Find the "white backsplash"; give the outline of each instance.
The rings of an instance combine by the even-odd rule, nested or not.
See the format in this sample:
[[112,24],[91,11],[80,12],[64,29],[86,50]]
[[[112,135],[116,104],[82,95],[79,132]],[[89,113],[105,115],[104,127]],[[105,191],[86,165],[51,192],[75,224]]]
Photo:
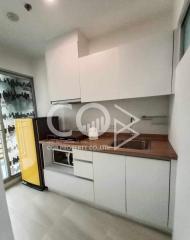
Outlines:
[[[130,121],[130,117],[127,116],[114,107],[115,103],[129,112],[140,118],[145,115],[148,116],[168,116],[169,108],[169,96],[161,96],[159,97],[152,97],[132,99],[121,100],[98,102],[106,107],[109,112],[111,118],[111,122],[110,126],[109,131],[113,131],[114,127],[114,118],[116,118],[124,124],[128,124]],[[142,120],[132,128],[136,130],[141,133],[165,134],[169,133],[168,132],[168,124],[167,119],[158,118],[151,120]],[[63,111],[55,113],[60,117],[60,124],[62,129],[77,129],[76,124],[76,115],[81,106],[85,105],[78,103],[72,105],[72,110],[66,109]],[[100,111],[92,109],[87,111],[84,116],[82,120],[83,124],[90,123],[96,119],[102,117]]]

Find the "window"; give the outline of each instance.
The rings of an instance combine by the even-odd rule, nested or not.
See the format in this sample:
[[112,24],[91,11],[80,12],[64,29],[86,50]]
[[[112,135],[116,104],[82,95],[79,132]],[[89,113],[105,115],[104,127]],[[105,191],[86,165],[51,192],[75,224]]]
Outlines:
[[190,6],[187,10],[187,11],[181,26],[181,58],[184,55],[190,45]]
[[20,173],[19,158],[16,135],[15,130],[15,119],[24,117],[26,118],[31,117],[35,117],[36,113],[34,93],[33,84],[32,79],[25,77],[6,72],[0,71],[0,168],[2,172],[3,179],[8,179]]

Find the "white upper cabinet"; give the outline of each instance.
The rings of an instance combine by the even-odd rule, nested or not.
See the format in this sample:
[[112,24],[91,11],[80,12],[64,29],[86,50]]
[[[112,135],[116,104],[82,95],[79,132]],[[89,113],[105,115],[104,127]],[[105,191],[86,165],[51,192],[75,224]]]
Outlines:
[[172,66],[173,44],[173,32],[165,32],[163,33],[143,38],[115,48],[80,58],[80,71],[81,93],[81,98],[83,102],[94,101],[99,101],[117,99],[141,97],[163,95],[171,94],[172,89]]
[[[81,36],[78,32],[74,32],[54,40],[49,43],[46,50],[46,61],[47,69],[48,85],[50,97],[51,102],[52,101],[71,100],[80,99],[81,96],[80,91],[79,68],[79,56],[83,54],[81,53],[85,48],[85,44],[81,44],[84,42]],[[83,47],[79,50],[79,46]],[[80,36],[80,41],[79,39]]]
[[118,57],[117,47],[108,51],[101,52],[84,57],[80,59],[80,72],[81,92],[81,96],[82,102],[100,101],[112,99],[117,99],[119,94],[117,82],[118,76],[117,67],[118,61],[117,57]]
[[170,161],[162,161],[151,159],[147,159],[131,157],[126,157],[126,194],[127,210],[127,214],[132,217],[152,225],[164,228],[167,228],[168,220],[169,193],[170,171]]
[[94,178],[94,185],[95,203],[99,206],[109,209],[122,214],[126,214],[125,190],[125,156],[121,156],[112,154],[109,154],[94,152],[93,155]]
[[118,65],[119,71],[118,69],[119,98],[130,98],[152,96],[162,95],[166,95],[171,94],[172,90],[172,66],[173,44],[173,32],[165,32],[167,33],[160,34],[145,38],[141,40],[132,42],[129,44],[118,48],[118,58],[119,60]]

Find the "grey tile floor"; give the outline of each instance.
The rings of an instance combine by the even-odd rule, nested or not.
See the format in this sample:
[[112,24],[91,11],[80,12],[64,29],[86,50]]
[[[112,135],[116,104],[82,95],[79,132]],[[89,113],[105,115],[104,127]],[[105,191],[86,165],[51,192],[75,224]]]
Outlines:
[[168,236],[153,230],[129,221],[109,214],[90,207],[84,204],[76,202],[51,192],[40,192],[27,187],[21,184],[19,184],[6,191],[7,199],[15,240],[168,240],[172,239]]

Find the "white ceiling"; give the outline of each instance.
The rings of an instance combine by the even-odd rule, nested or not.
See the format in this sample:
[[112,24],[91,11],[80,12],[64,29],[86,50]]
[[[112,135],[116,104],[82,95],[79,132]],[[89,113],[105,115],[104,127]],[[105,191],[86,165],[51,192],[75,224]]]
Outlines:
[[[8,46],[22,51],[31,55],[36,55],[40,54],[44,51],[46,42],[51,39],[64,33],[75,29],[79,29],[90,39],[101,35],[121,27],[127,25],[156,16],[161,13],[172,9],[173,0],[55,0],[55,3],[47,4],[46,0],[0,0],[0,44]],[[20,16],[20,21],[16,23],[10,21],[6,18],[6,14],[8,11],[12,11],[16,13]],[[27,12],[24,8],[24,2],[32,3],[33,9],[31,12]]]

